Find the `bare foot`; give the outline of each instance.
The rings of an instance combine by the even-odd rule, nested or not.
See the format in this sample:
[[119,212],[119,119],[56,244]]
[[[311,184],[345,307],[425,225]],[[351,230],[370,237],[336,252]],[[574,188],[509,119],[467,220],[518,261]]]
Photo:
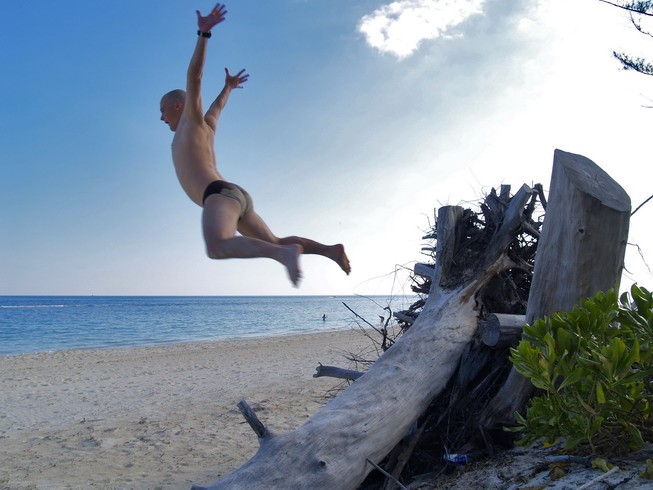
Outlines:
[[299,257],[303,251],[303,246],[296,244],[282,246],[285,250],[281,262],[287,269],[289,277],[294,286],[297,287],[301,278],[301,271],[299,267]]
[[351,268],[349,260],[345,252],[343,244],[338,244],[330,247],[327,256],[329,258],[336,262],[347,275],[351,272]]

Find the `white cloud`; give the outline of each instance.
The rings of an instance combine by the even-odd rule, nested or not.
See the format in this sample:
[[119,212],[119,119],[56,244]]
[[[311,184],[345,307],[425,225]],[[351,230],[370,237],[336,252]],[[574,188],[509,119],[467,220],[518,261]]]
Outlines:
[[358,28],[359,32],[364,34],[369,45],[384,53],[390,53],[400,58],[408,57],[416,51],[422,41],[444,37],[452,37],[451,29],[461,24],[472,15],[481,14],[485,0],[399,0],[383,6],[361,19]]

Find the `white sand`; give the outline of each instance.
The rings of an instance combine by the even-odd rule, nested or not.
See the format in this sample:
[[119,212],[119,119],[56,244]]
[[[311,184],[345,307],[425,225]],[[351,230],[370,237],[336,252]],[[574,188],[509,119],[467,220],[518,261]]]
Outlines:
[[189,488],[191,484],[208,484],[238,467],[255,453],[258,446],[255,434],[245,422],[235,405],[245,398],[264,423],[274,432],[283,433],[298,427],[327,401],[326,393],[341,383],[336,379],[312,377],[318,363],[350,367],[344,355],[372,349],[371,341],[357,330],[325,333],[127,349],[77,350],[18,356],[0,357],[0,488],[131,488],[146,489]]
[[[206,342],[162,347],[98,350],[75,350],[46,354],[0,357],[0,489],[64,489],[75,488],[124,489],[189,489],[192,484],[206,485],[240,466],[257,451],[257,439],[235,406],[244,397],[273,432],[282,433],[298,427],[327,401],[325,394],[341,383],[336,379],[311,377],[318,363],[349,367],[345,354],[365,352],[367,358],[375,358],[373,343],[358,331],[345,331],[236,341]],[[544,458],[551,451],[517,449],[482,462],[461,466],[452,474],[427,483],[421,489],[451,489],[516,490],[525,488],[576,489],[600,477],[605,479],[589,488],[652,489],[653,482],[637,477],[647,468],[643,461],[615,461],[620,470],[609,475],[581,465],[564,466],[564,476],[557,475]]]

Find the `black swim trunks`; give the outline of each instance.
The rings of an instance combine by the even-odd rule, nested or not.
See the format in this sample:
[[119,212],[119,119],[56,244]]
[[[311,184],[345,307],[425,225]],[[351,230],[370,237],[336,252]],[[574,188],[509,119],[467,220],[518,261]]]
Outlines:
[[203,204],[210,195],[215,194],[219,194],[237,200],[241,206],[241,211],[239,219],[242,219],[253,207],[251,196],[241,187],[236,184],[221,180],[216,180],[208,185],[205,190],[202,201]]

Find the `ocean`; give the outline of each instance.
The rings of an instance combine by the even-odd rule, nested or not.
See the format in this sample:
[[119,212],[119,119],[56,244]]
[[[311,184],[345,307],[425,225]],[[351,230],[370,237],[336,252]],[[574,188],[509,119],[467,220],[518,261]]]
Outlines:
[[344,306],[344,302],[360,316],[375,326],[379,325],[381,316],[388,316],[387,306],[396,311],[408,307],[414,298],[365,297],[357,296],[317,296],[183,297],[53,296],[0,296],[0,356],[75,349],[129,347],[181,343],[185,342],[281,335],[347,329],[365,324]]

